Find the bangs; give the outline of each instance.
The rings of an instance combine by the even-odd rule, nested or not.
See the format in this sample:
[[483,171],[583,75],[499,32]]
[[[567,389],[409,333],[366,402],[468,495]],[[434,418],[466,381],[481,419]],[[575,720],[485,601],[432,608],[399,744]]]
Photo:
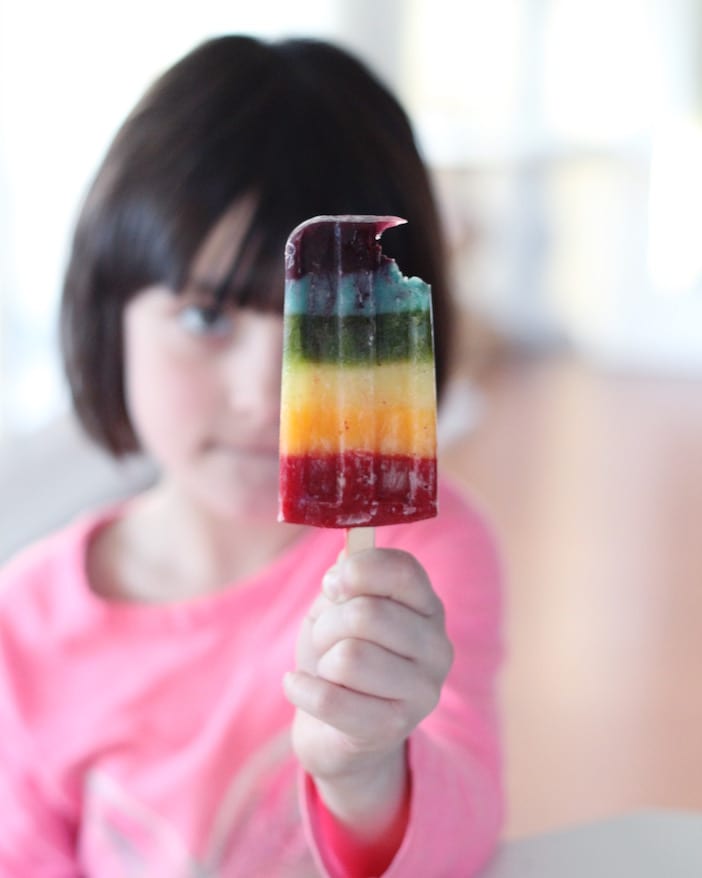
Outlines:
[[[123,263],[110,272],[113,277],[133,260],[138,263],[123,287],[135,291],[149,283],[164,283],[180,293],[187,284],[195,255],[225,213],[242,198],[253,196],[254,209],[242,241],[227,271],[215,287],[217,301],[265,311],[282,311],[284,293],[284,250],[287,236],[302,221],[320,214],[390,214],[411,218],[422,214],[414,203],[421,199],[416,184],[419,164],[407,118],[385,91],[378,87],[359,105],[357,95],[368,90],[366,76],[351,59],[315,42],[301,40],[263,46],[239,45],[252,51],[257,63],[225,80],[224,95],[214,96],[207,87],[197,102],[172,99],[179,117],[158,149],[149,141],[153,162],[147,194],[143,177],[135,194],[142,212],[155,214],[146,248],[120,247]],[[398,230],[384,238],[383,249],[407,274],[427,275],[416,239],[423,233],[415,218],[411,230]],[[178,143],[178,151],[167,150],[166,143]],[[329,78],[319,74],[327,66]]]
[[282,313],[284,300],[284,249],[287,236],[287,223],[281,224],[281,228],[275,228],[272,221],[277,215],[271,216],[258,202],[244,236],[227,270],[215,288],[215,304],[219,306],[227,304],[242,308],[248,308],[269,313]]

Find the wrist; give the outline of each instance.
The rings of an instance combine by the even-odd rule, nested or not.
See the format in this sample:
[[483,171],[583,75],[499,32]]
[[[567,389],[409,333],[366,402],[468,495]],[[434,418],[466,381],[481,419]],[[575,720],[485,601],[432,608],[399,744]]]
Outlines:
[[313,778],[317,792],[323,804],[330,814],[362,843],[371,843],[383,835],[396,824],[399,816],[406,813],[406,806],[409,800],[409,770],[404,745],[397,750],[352,771],[334,776]]

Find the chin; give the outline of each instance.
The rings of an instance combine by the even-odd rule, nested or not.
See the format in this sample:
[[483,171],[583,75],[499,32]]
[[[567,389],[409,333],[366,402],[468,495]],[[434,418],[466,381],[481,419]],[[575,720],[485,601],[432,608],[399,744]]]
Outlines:
[[245,520],[249,522],[272,523],[277,521],[278,493],[277,480],[274,485],[269,484],[262,484],[258,490],[253,486],[245,486],[239,485],[228,489],[223,483],[216,486],[210,486],[198,492],[198,498],[201,504],[217,517],[233,521],[241,521]]
[[209,455],[196,466],[189,465],[172,468],[178,470],[177,479],[189,502],[210,516],[223,520],[266,524],[277,522],[279,478],[278,455],[247,462],[235,456]]
[[239,523],[266,525],[277,524],[278,507],[276,502],[270,505],[242,504],[229,503],[231,504],[222,503],[212,507],[212,511],[222,520]]

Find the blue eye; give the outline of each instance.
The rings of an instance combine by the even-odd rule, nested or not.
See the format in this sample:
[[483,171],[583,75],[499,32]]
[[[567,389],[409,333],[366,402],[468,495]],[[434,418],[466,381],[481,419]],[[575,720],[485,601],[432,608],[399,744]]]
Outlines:
[[233,317],[225,311],[214,306],[188,305],[178,312],[178,319],[183,328],[192,335],[221,337],[228,336],[233,328]]

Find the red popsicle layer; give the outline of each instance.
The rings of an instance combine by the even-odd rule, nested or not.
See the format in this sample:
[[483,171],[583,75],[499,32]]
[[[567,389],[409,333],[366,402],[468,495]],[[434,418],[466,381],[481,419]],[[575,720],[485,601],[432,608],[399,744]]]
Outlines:
[[378,526],[416,521],[436,511],[436,458],[419,458],[407,455],[391,455],[349,450],[339,454],[286,456],[281,458],[281,512],[285,521],[299,523],[315,522],[318,526],[331,527]]

